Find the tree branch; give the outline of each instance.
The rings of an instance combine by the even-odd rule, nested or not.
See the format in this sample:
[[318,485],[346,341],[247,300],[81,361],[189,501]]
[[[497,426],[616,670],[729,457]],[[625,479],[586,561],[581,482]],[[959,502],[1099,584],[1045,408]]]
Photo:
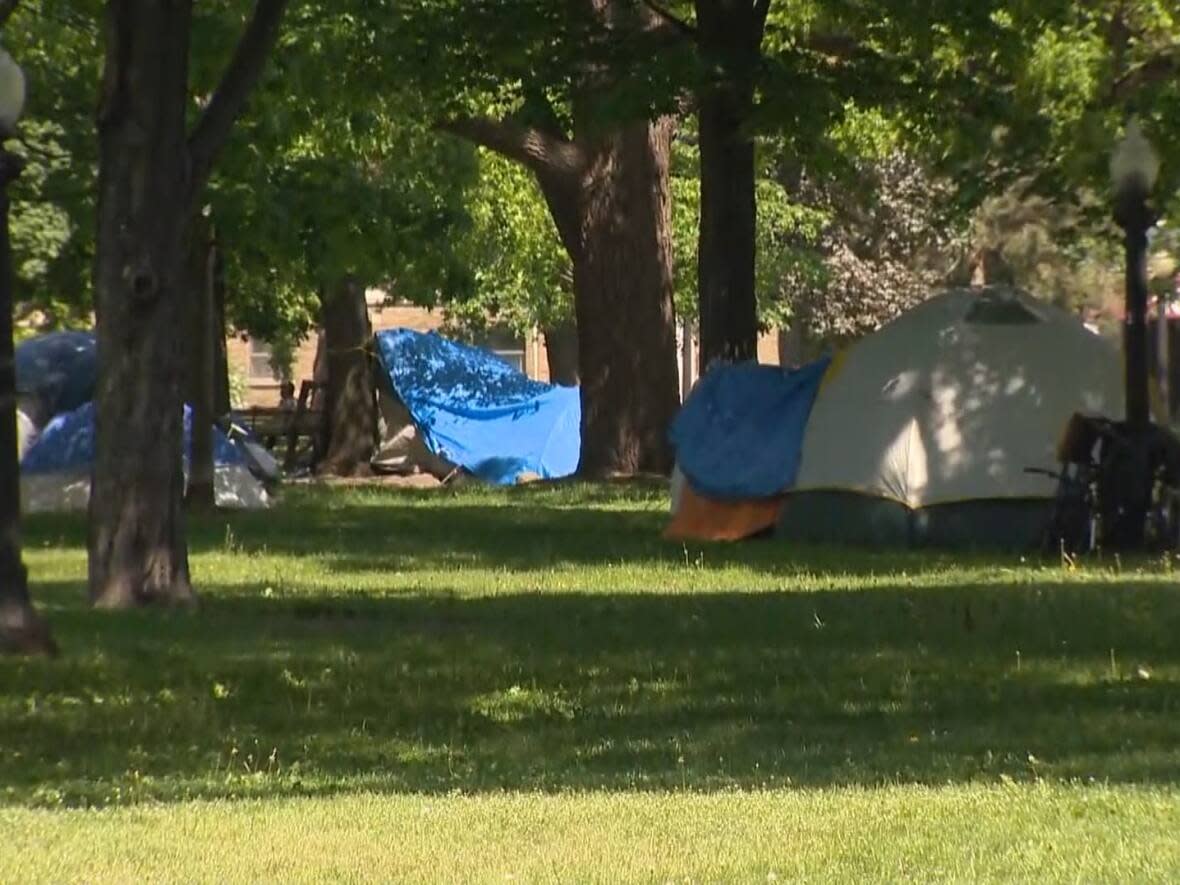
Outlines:
[[529,168],[540,176],[566,176],[580,174],[585,165],[584,153],[576,143],[557,137],[538,128],[482,117],[462,117],[441,122],[436,127],[494,151]]
[[0,0],[0,28],[4,27],[12,15],[20,4],[20,0]]
[[278,37],[280,21],[290,0],[255,0],[253,14],[238,43],[228,66],[188,140],[189,151],[192,162],[192,190],[194,194],[200,191],[211,171],[215,157],[226,141],[251,92],[257,83]]
[[543,132],[558,140],[566,140],[567,130],[548,95],[535,83],[525,84],[523,107],[519,116],[523,115],[522,122],[528,125],[534,125]]
[[1141,88],[1161,81],[1180,73],[1180,45],[1166,50],[1131,68],[1112,83],[1107,99],[1108,104],[1125,101]]
[[820,33],[810,35],[801,42],[801,48],[822,55],[841,60],[848,60],[862,53],[870,50],[854,37],[848,34],[836,33]]
[[677,16],[654,0],[641,0],[642,4],[655,15],[658,20],[668,27],[679,37],[694,42],[698,41],[698,30],[694,25]]

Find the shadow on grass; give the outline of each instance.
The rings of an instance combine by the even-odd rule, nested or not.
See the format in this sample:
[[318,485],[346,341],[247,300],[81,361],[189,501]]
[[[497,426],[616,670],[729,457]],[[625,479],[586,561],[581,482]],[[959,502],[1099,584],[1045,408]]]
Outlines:
[[1180,781],[1180,590],[1162,579],[1125,588],[1109,585],[961,586],[934,593],[898,586],[859,591],[671,596],[585,594],[288,599],[209,594],[201,614],[98,614],[77,606],[77,586],[40,587],[54,608],[54,626],[72,654],[61,662],[5,663],[0,709],[0,794],[10,803],[97,803],[223,796],[283,796],[365,789],[390,792],[601,789],[683,789],[1046,778],[1175,784]]
[[[325,559],[338,571],[381,572],[409,563],[413,569],[443,569],[475,563],[493,570],[545,569],[559,564],[576,566],[694,564],[706,571],[734,567],[775,575],[812,574],[861,575],[922,571],[971,565],[1017,564],[1019,557],[1009,553],[877,550],[801,547],[770,537],[738,543],[687,543],[666,541],[660,536],[667,521],[666,483],[640,480],[599,485],[562,481],[502,489],[481,486],[426,491],[372,487],[326,489],[312,486],[287,490],[284,505],[273,511],[224,513],[190,519],[190,550],[195,553],[225,550],[230,540],[234,552],[249,554],[258,552]],[[27,534],[34,544],[84,547],[86,530],[77,516],[40,515],[27,520]]]
[[[262,514],[239,514],[232,521],[202,522],[193,531],[192,548],[196,553],[224,546],[227,525],[231,525],[238,551],[248,553],[262,551],[299,556],[327,556],[340,570],[381,571],[396,567],[401,558],[412,557],[417,567],[447,567],[456,562],[477,562],[487,568],[517,570],[547,568],[557,564],[580,566],[685,564],[687,559],[707,570],[734,567],[776,574],[810,573],[863,574],[980,564],[1017,563],[1020,557],[1010,554],[931,551],[860,550],[850,557],[848,549],[801,547],[770,537],[738,543],[685,543],[666,541],[660,536],[668,519],[665,511],[565,507],[547,503],[521,503],[515,496],[512,505],[450,502],[444,506],[338,506],[330,509],[301,511],[297,526]],[[309,544],[308,538],[328,539],[326,545]]]

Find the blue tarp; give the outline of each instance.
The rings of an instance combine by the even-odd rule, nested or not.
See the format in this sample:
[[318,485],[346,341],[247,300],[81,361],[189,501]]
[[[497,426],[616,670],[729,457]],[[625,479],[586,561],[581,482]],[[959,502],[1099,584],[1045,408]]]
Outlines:
[[789,489],[795,482],[807,420],[824,373],[830,361],[827,357],[792,371],[749,363],[715,366],[700,381],[674,421],[670,433],[679,467],[695,491],[720,500],[770,497]]
[[15,354],[16,386],[18,394],[38,397],[45,411],[43,419],[75,409],[93,398],[97,376],[97,359],[94,333],[68,331],[45,334],[26,340],[16,347]]
[[580,450],[580,401],[578,388],[555,386],[532,380],[489,352],[445,339],[434,333],[421,333],[405,329],[391,329],[375,335],[379,357],[395,392],[410,412],[429,450],[491,483],[512,484],[522,473],[534,473],[546,479],[571,475],[577,468]]
[[[75,410],[57,416],[44,429],[21,462],[21,471],[30,474],[49,473],[63,471],[78,472],[88,470],[94,459],[95,441],[94,407],[92,403],[86,403]],[[217,466],[245,465],[244,455],[221,429],[214,426],[214,461]],[[191,410],[186,404],[184,414],[185,464],[191,451]]]

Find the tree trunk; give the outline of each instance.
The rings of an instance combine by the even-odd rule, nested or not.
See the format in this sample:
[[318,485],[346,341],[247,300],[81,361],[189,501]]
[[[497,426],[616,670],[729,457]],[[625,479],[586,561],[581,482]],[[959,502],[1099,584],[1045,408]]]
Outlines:
[[[573,268],[582,423],[579,474],[591,476],[670,470],[672,456],[666,433],[679,401],[676,340],[672,298],[672,252],[670,242],[669,160],[673,124],[670,118],[624,122],[601,117],[602,97],[617,84],[608,64],[590,63],[580,72],[573,102],[572,137],[567,134],[558,114],[549,107],[540,125],[523,126],[509,120],[469,117],[448,121],[443,127],[524,165],[535,174]],[[647,5],[614,0],[589,0],[588,11],[610,31],[652,28],[659,18]]]
[[678,406],[676,340],[672,299],[672,262],[668,173],[672,128],[670,117],[658,121],[631,124],[604,138],[592,153],[582,185],[579,204],[580,248],[573,261],[582,415],[580,474],[590,476],[670,471],[672,458],[666,432]]
[[90,502],[89,583],[91,600],[102,607],[126,607],[147,602],[190,603],[196,599],[190,581],[183,510],[181,378],[183,353],[181,334],[186,324],[184,263],[191,192],[186,137],[187,82],[191,0],[111,0],[106,11],[107,46],[102,99],[98,122],[100,156],[95,290],[99,373],[96,397],[96,454]]
[[92,602],[103,607],[126,607],[148,602],[191,603],[196,599],[190,581],[183,515],[182,430],[183,331],[187,322],[185,260],[191,214],[218,154],[259,77],[274,44],[288,0],[257,0],[218,85],[205,99],[191,134],[187,131],[189,47],[193,0],[107,0],[105,7],[105,60],[98,117],[99,159],[96,254],[94,280],[99,371],[95,400],[96,446],[89,519],[89,585]]
[[10,251],[8,186],[20,172],[20,162],[0,144],[0,653],[55,654],[56,647],[47,627],[34,610],[28,593],[27,572],[22,560],[20,529],[20,480],[17,439],[13,312],[13,276]]
[[322,307],[327,374],[327,387],[324,398],[323,419],[328,424],[326,454],[318,470],[322,473],[345,476],[368,472],[377,434],[375,394],[370,347],[372,334],[363,285],[349,277],[336,285]]
[[192,226],[189,251],[187,303],[191,317],[186,338],[189,351],[186,400],[191,408],[189,470],[186,500],[190,509],[209,511],[215,509],[214,423],[216,390],[215,368],[216,340],[214,283],[217,251],[207,219],[199,216]]
[[709,78],[699,89],[700,205],[698,268],[700,343],[699,360],[702,374],[715,360],[740,361],[756,359],[758,328],[755,282],[756,235],[755,156],[752,136],[745,130],[753,105],[752,61],[759,56],[764,21],[747,0],[735,3],[724,0],[696,0],[700,49]]
[[566,386],[577,386],[579,382],[577,331],[574,323],[569,322],[543,330],[549,373],[550,383]]

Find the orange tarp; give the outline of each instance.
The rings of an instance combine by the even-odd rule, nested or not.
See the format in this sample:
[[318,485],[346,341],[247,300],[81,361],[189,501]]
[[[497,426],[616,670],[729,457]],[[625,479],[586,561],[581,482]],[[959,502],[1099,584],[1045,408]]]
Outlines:
[[664,539],[681,541],[690,540],[729,541],[745,539],[775,526],[784,496],[736,501],[721,501],[706,498],[693,491],[687,481],[682,488],[679,508],[664,532]]

